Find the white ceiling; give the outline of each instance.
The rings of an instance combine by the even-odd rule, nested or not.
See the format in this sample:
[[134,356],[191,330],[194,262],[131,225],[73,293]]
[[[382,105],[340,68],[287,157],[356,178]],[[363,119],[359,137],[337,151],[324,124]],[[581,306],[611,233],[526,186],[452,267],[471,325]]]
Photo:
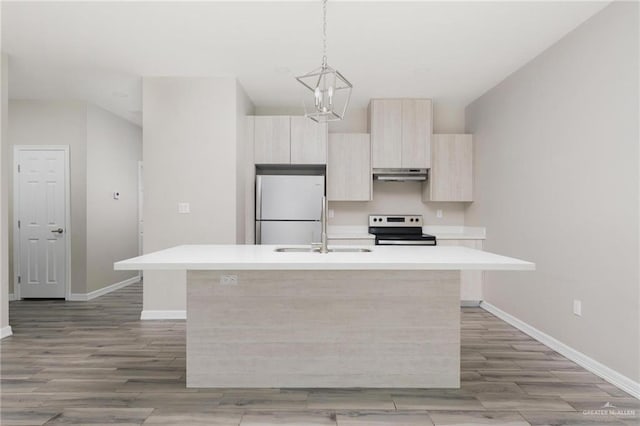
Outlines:
[[[141,76],[182,76],[235,75],[258,107],[289,107],[300,105],[298,88],[292,77],[318,67],[321,59],[321,10],[319,1],[261,2],[237,2],[175,2],[43,2],[2,2],[2,49],[10,55],[10,98],[85,99],[137,123],[141,121]],[[328,7],[328,63],[340,70],[354,84],[353,107],[364,107],[372,97],[430,96],[438,102],[466,105],[604,7],[608,2],[540,2],[402,2],[330,1]]]

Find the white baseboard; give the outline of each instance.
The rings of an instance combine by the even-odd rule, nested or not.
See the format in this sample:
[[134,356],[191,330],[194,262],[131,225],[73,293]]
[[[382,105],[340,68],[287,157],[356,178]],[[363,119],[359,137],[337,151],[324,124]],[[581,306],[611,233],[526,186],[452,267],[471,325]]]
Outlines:
[[635,381],[628,377],[595,360],[526,323],[508,313],[485,301],[481,301],[480,307],[513,326],[589,371],[595,374],[610,383],[639,399],[640,399],[640,383]]
[[8,296],[8,301],[13,301],[17,300],[14,293],[9,293]]
[[141,320],[173,320],[175,319],[186,320],[186,310],[143,310],[141,313]]
[[13,335],[11,326],[5,326],[7,327],[0,328],[0,339]]
[[132,284],[140,281],[140,276],[138,275],[131,278],[102,288],[85,294],[81,293],[71,293],[71,294],[68,300],[73,301],[88,301],[122,288]]
[[480,307],[482,301],[478,300],[461,300],[460,302],[460,306],[463,307]]

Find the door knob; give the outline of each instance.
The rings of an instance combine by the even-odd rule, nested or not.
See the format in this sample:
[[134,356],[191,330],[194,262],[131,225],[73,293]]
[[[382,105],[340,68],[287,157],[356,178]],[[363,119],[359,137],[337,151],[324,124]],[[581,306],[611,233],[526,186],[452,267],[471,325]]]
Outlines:
[[51,230],[52,233],[56,233],[61,234],[65,231],[61,228],[57,228],[59,229]]

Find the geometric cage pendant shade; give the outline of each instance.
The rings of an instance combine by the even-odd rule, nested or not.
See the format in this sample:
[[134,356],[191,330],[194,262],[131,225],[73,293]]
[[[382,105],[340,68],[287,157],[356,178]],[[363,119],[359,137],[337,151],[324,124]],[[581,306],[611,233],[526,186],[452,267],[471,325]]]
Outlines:
[[302,76],[295,78],[304,86],[302,96],[305,112],[305,116],[319,123],[325,122],[343,120],[350,98],[353,86],[341,73],[328,65],[324,55],[322,66]]

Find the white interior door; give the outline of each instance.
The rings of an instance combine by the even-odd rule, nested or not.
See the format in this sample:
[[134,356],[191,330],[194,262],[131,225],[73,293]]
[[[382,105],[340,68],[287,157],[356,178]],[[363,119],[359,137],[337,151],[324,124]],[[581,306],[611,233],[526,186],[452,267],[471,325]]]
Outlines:
[[66,153],[64,149],[47,149],[35,150],[18,148],[16,152],[17,166],[16,207],[18,226],[18,272],[19,292],[21,298],[64,298],[66,294],[67,270],[67,216],[66,206],[67,176]]

